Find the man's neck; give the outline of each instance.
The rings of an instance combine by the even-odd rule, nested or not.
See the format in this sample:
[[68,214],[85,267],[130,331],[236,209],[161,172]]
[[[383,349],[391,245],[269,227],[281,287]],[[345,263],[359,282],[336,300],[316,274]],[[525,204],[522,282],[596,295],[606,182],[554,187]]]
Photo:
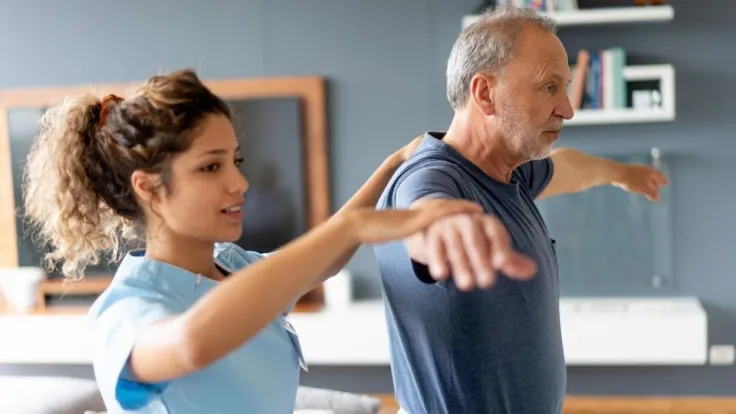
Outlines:
[[442,140],[491,177],[501,182],[510,183],[512,171],[522,163],[512,155],[499,136],[490,136],[482,122],[470,122],[469,115],[457,113],[453,119],[452,123],[445,136]]

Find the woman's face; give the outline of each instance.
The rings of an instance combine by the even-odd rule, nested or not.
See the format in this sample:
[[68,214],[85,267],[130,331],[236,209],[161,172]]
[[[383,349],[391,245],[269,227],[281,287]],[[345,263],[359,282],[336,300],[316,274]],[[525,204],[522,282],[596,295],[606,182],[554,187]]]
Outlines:
[[163,223],[165,230],[172,236],[210,243],[221,242],[233,242],[240,238],[242,229],[244,194],[250,185],[239,169],[241,162],[237,137],[229,119],[221,115],[209,115],[203,122],[189,149],[174,158],[170,167],[169,186],[155,199],[155,213]]

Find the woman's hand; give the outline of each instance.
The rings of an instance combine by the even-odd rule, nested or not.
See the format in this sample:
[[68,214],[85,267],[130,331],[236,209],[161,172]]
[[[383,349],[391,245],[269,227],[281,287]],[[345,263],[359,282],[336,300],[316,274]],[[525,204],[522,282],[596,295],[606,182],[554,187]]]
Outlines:
[[351,213],[351,225],[358,243],[382,243],[398,239],[402,239],[424,230],[439,219],[456,214],[467,214],[482,213],[483,209],[479,204],[464,200],[446,200],[438,199],[424,203],[422,207],[403,210],[397,209],[393,210],[358,210]]
[[419,146],[424,138],[424,134],[416,137],[406,145],[402,147],[393,154],[392,153],[392,158],[396,160],[397,164],[401,164],[410,158]]
[[[438,220],[429,226],[427,230],[418,235],[407,238],[407,248],[412,259],[427,266],[431,277],[438,281],[446,279],[451,276],[460,290],[470,290],[476,287],[489,288],[494,285],[499,275],[518,280],[528,280],[535,276],[537,270],[535,262],[530,258],[514,250],[511,236],[502,221],[492,215],[482,214],[458,214]],[[424,208],[425,203],[433,203],[434,199],[422,199],[412,204],[412,208]]]

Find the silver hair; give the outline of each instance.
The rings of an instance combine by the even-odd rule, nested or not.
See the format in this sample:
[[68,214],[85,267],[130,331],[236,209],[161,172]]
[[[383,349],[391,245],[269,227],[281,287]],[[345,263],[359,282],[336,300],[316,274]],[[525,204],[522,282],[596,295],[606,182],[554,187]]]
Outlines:
[[513,56],[516,48],[516,44],[524,28],[530,24],[546,32],[556,33],[557,29],[555,21],[529,8],[508,7],[498,6],[485,12],[479,20],[464,28],[453,46],[447,64],[446,79],[447,97],[452,108],[457,111],[464,107],[470,93],[470,83],[473,76],[480,71],[492,73],[500,73]]

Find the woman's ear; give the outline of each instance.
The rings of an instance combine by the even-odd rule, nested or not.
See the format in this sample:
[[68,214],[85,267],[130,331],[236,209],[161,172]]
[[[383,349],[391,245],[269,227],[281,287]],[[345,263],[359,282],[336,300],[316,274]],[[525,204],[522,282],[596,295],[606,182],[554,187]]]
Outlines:
[[152,203],[156,198],[157,178],[155,175],[136,170],[131,176],[131,185],[138,199],[139,199],[146,203]]
[[470,91],[472,102],[480,111],[483,115],[488,116],[493,115],[495,111],[494,92],[496,84],[496,78],[491,75],[484,73],[477,73],[471,80],[470,87]]

